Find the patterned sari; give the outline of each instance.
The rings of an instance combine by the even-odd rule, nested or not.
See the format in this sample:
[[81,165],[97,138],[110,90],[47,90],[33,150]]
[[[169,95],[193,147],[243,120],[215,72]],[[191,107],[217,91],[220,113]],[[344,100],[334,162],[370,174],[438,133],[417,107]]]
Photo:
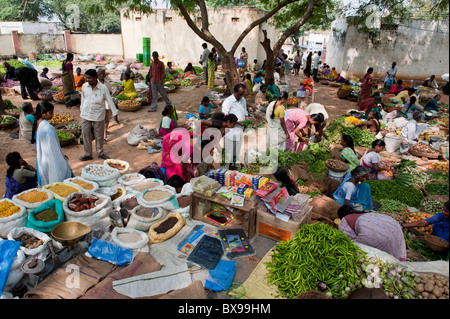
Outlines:
[[187,162],[193,155],[193,147],[190,141],[189,133],[184,129],[176,129],[164,136],[162,143],[162,152],[161,167],[166,170],[166,177],[168,181],[172,175],[178,175],[186,181],[186,177],[184,175],[179,162],[183,161],[191,177],[194,176],[195,164]]
[[73,106],[72,99],[72,95],[76,92],[77,92],[74,88],[74,84],[73,79],[70,72],[68,71],[73,71],[73,66],[71,62],[67,62],[63,67],[62,76],[61,75],[63,89],[65,104],[67,108],[69,108]]
[[5,197],[6,198],[12,199],[13,196],[22,192],[29,189],[36,188],[38,184],[37,181],[37,173],[36,176],[32,177],[26,177],[26,181],[22,184],[18,183],[12,176],[6,178],[5,185],[6,186]]
[[208,65],[207,69],[208,73],[208,79],[207,88],[208,90],[212,90],[214,86],[215,76],[215,72],[216,66],[214,62],[209,59],[208,60]]
[[345,159],[348,165],[349,165],[349,170],[346,172],[351,172],[356,166],[360,165],[360,161],[358,158],[357,154],[349,147],[345,147],[342,151],[341,154],[341,158]]
[[[356,190],[352,195],[350,201],[350,206],[354,206],[351,204],[358,204],[363,206],[363,210],[369,209],[373,209],[373,202],[371,194],[371,189],[369,184],[365,183],[361,183],[356,186]],[[335,201],[344,206],[345,198],[345,193],[343,189],[344,184],[352,177],[348,172],[344,179],[344,180],[338,188],[333,195]]]

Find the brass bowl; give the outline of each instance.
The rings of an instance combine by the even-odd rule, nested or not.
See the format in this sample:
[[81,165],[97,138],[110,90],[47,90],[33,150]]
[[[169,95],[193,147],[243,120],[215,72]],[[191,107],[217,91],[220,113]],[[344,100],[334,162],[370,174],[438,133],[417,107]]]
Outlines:
[[52,229],[51,235],[58,241],[62,243],[73,244],[77,243],[79,240],[90,232],[91,232],[91,228],[84,224],[78,222],[72,221],[68,221],[59,224]]

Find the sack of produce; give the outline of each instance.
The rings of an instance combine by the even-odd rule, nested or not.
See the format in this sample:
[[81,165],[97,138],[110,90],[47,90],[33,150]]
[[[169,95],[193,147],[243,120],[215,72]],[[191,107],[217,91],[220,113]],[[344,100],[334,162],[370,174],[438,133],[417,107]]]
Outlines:
[[116,203],[120,203],[123,198],[127,195],[127,191],[125,187],[120,185],[119,185],[112,186],[117,189],[117,193],[115,195],[111,196],[110,196],[113,205],[116,205]]
[[130,228],[146,232],[148,232],[151,226],[155,223],[162,219],[167,215],[167,211],[161,208],[150,208],[139,205],[129,212],[129,218],[127,228]]
[[94,164],[88,164],[83,168],[81,176],[87,180],[96,182],[100,187],[109,187],[115,184],[117,180],[120,176],[119,170],[108,165]]
[[338,209],[342,206],[333,199],[325,195],[318,195],[320,196],[315,196],[308,204],[313,207],[313,212],[323,216],[327,217],[332,220],[339,218],[337,214]]
[[123,185],[126,186],[131,186],[136,185],[144,181],[145,180],[145,176],[141,174],[137,173],[128,173],[130,174],[125,174],[121,176],[118,180],[118,183]]
[[67,221],[74,221],[82,223],[92,228],[98,222],[102,220],[109,222],[108,208],[111,208],[111,198],[108,196],[96,193],[82,193],[78,192],[68,196],[63,203],[63,207]]
[[10,240],[21,241],[22,243],[20,248],[26,256],[41,259],[45,259],[49,253],[49,249],[47,243],[51,242],[53,246],[57,251],[63,248],[62,244],[56,241],[51,239],[48,235],[44,233],[34,229],[26,227],[17,227],[8,232],[7,239]]
[[172,237],[177,234],[180,229],[185,226],[185,219],[180,213],[176,212],[170,212],[166,217],[159,221],[153,224],[150,228],[148,232],[149,243],[152,244],[160,243]]
[[85,192],[95,192],[99,187],[98,183],[94,182],[95,181],[90,181],[79,176],[75,176],[77,177],[69,178],[65,180],[64,179],[64,183],[74,186],[79,187]]
[[41,188],[46,189],[49,191],[53,194],[54,198],[61,200],[63,202],[66,197],[75,192],[77,192],[82,191],[81,187],[73,185],[69,185],[65,183],[61,182],[55,182],[57,183],[52,183],[44,186]]
[[29,211],[26,227],[34,229],[42,232],[47,233],[51,232],[54,227],[60,223],[65,222],[65,215],[62,203],[59,199],[53,199],[48,201],[47,201],[35,209],[30,212]]
[[127,187],[128,191],[132,193],[139,193],[148,190],[163,186],[165,184],[162,180],[154,178],[148,178],[136,184],[130,185],[132,186]]
[[120,173],[122,175],[128,174],[128,173],[130,169],[130,165],[128,162],[120,160],[114,159],[107,159],[104,161],[104,165],[108,165],[113,168],[117,169]]
[[51,192],[46,189],[40,188],[34,188],[22,192],[13,196],[12,198],[13,202],[17,203],[22,206],[26,208],[28,212],[38,207],[48,200],[53,200],[54,196]]
[[136,194],[131,193],[123,196],[119,198],[112,202],[113,206],[114,209],[119,210],[123,208],[127,209],[129,211],[133,210],[133,209],[139,205],[138,200],[137,202]]
[[148,237],[146,233],[142,231],[130,228],[123,228],[115,227],[111,234],[112,240],[118,245],[122,247],[134,250],[138,250],[143,248],[147,246],[148,242]]
[[16,227],[22,227],[26,225],[27,212],[25,207],[14,202],[7,198],[3,198],[5,199],[0,199],[0,236],[5,238],[11,230]]
[[143,206],[152,208],[155,207],[162,208],[166,210],[171,211],[179,208],[178,202],[175,196],[177,191],[171,186],[166,185],[159,187],[153,189],[147,190],[137,195],[138,203]]

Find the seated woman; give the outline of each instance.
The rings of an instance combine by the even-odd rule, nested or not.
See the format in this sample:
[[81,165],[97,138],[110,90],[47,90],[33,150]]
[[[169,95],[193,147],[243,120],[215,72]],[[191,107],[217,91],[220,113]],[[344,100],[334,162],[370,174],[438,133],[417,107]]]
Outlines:
[[338,216],[341,221],[339,226],[339,230],[346,234],[351,240],[383,251],[391,255],[401,261],[407,261],[406,245],[402,228],[398,222],[392,217],[386,215],[373,212],[367,213],[361,213],[354,210],[350,207],[345,205],[338,209]]
[[271,78],[268,80],[267,91],[268,92],[275,98],[278,96],[279,92],[279,90],[273,78]]
[[366,168],[360,165],[358,166],[345,176],[343,181],[336,191],[334,192],[333,197],[335,201],[342,205],[350,206],[354,209],[361,211],[366,210],[373,210],[373,202],[372,198],[370,185],[363,182],[368,179],[369,172]]
[[417,104],[416,103],[417,99],[415,96],[411,96],[409,102],[405,103],[401,111],[402,112],[408,116],[408,118],[411,118],[414,112],[418,111],[423,113],[424,112],[424,108],[421,105]]
[[423,132],[428,129],[428,124],[421,124],[423,115],[421,112],[414,112],[411,120],[408,121],[406,125],[402,129],[401,138],[402,138],[399,151],[403,154],[408,152],[409,147],[413,145],[419,141],[419,135]]
[[182,77],[185,78],[190,76],[190,74],[195,74],[195,70],[192,64],[192,63],[189,62],[185,68]]
[[211,113],[213,108],[218,108],[218,106],[213,102],[212,102],[208,96],[204,96],[199,107],[199,118],[202,119],[206,119]]
[[260,69],[259,71],[255,73],[253,81],[253,84],[256,85],[258,83],[262,85],[264,84],[262,79],[261,76],[262,72]]
[[383,164],[381,157],[379,154],[385,147],[385,142],[380,139],[376,139],[372,144],[372,148],[366,151],[361,159],[361,165],[367,169],[369,174],[369,179],[374,180],[382,180],[391,179],[392,173],[387,165]]
[[191,161],[193,154],[192,136],[185,128],[176,128],[176,129],[165,135],[162,142],[162,154],[161,167],[165,169],[167,181],[174,175],[182,177],[185,182],[189,182],[194,175],[195,168],[195,164]]
[[284,167],[278,167],[278,168],[274,174],[273,174],[277,181],[281,182],[280,188],[282,188],[286,187],[287,190],[290,196],[293,196],[299,193],[299,189],[296,183],[289,175],[289,174],[288,170]]
[[337,96],[341,99],[346,99],[352,93],[353,89],[350,84],[350,81],[348,80],[346,80],[344,84],[340,86],[337,92]]
[[432,75],[426,79],[422,84],[422,86],[431,88],[436,89],[438,89],[438,85],[435,79],[435,75]]
[[342,74],[337,74],[337,76],[335,80],[337,83],[345,83],[346,79],[342,76],[340,75]]
[[5,198],[12,199],[13,196],[22,192],[26,190],[34,188],[38,186],[36,169],[28,164],[21,156],[18,152],[10,152],[6,157],[6,162],[10,168],[7,169],[5,187],[6,185]]
[[378,108],[374,108],[368,112],[367,122],[363,122],[356,126],[369,131],[374,135],[376,135],[379,133],[380,129],[380,121],[381,115]]
[[132,99],[138,98],[139,96],[135,88],[133,80],[131,79],[129,74],[127,73],[125,73],[123,79],[122,84],[121,82],[121,87],[119,88],[119,92],[122,92],[123,90],[123,94],[129,98]]
[[305,97],[312,97],[313,95],[314,80],[312,79],[310,74],[309,72],[305,72],[304,75],[305,76],[305,80],[304,81],[300,83],[300,87],[306,89],[307,96]]
[[331,76],[333,80],[337,80],[339,75],[337,72],[335,67],[332,67],[332,69]]
[[172,118],[172,116],[174,111],[172,106],[167,104],[162,112],[163,117],[160,125],[159,134],[160,136],[164,136],[166,135],[176,128],[177,126]]
[[429,111],[435,112],[439,112],[441,111],[441,107],[439,104],[440,98],[441,100],[441,95],[437,94],[428,102],[424,108],[424,110]]
[[396,95],[404,90],[404,87],[402,86],[403,82],[400,78],[399,80],[390,87],[390,93],[396,94]]
[[354,148],[354,143],[353,138],[349,135],[344,134],[342,137],[341,141],[341,145],[344,147],[341,152],[341,159],[349,165],[349,170],[346,172],[350,172],[358,166],[360,165],[360,161],[356,152]]
[[245,94],[248,95],[252,95],[253,93],[253,86],[251,76],[248,72],[244,77],[242,84],[244,85],[245,89]]
[[34,115],[34,111],[31,103],[30,102],[27,102],[23,103],[22,108],[23,112],[21,112],[19,119],[19,139],[21,140],[25,140],[29,142],[31,142],[31,135],[34,122],[35,118]]
[[83,84],[86,83],[85,77],[84,76],[81,72],[81,68],[79,66],[76,70],[76,74],[74,77],[75,82],[75,86],[76,90],[81,92]]
[[419,227],[425,227],[432,224],[432,234],[441,238],[449,242],[449,215],[450,201],[445,202],[441,213],[438,213],[428,218],[413,222],[408,223],[404,223],[402,226],[406,228]]

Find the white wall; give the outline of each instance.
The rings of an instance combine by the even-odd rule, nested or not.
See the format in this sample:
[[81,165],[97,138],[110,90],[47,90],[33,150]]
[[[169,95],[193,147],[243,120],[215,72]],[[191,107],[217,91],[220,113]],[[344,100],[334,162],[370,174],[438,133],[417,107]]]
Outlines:
[[71,38],[72,52],[78,54],[82,54],[89,53],[92,55],[99,53],[102,55],[121,56],[123,55],[122,44],[122,34],[71,34],[70,37]]
[[6,35],[0,34],[0,55],[5,56],[14,55],[15,53],[14,46],[13,48],[13,43],[11,35]]
[[[198,65],[199,58],[202,51],[201,45],[205,42],[193,32],[176,10],[165,10],[161,9],[148,16],[140,16],[135,13],[130,13],[130,20],[122,16],[121,20],[125,58],[133,58],[138,53],[142,53],[142,37],[151,37],[151,51],[158,51],[159,55],[171,60],[176,64],[185,65],[188,61]],[[242,31],[253,21],[261,16],[264,12],[252,9],[209,9],[210,32],[229,50]],[[248,52],[250,64],[255,58],[262,62],[265,58],[265,52],[260,42],[263,38],[262,29],[266,29],[269,37],[273,44],[277,36],[277,31],[267,23],[253,29],[242,42],[235,54],[237,58],[244,46]],[[239,18],[239,22],[232,22],[232,18]],[[207,47],[211,49],[211,43]],[[171,17],[171,21],[166,20]]]
[[[397,31],[381,31],[380,35],[372,42],[366,34],[358,33],[355,28],[341,21],[336,23],[333,34],[327,47],[328,53],[326,62],[348,76],[363,76],[369,67],[373,67],[375,77],[382,77],[391,65],[393,61],[397,61],[398,69],[397,77],[406,80],[423,79],[432,74],[439,76],[449,72],[449,21],[435,21],[411,20],[407,25],[399,24]],[[329,53],[333,49],[333,55]]]
[[38,33],[56,34],[61,33],[61,30],[58,24],[54,22],[0,22],[0,34],[11,34],[12,31],[17,31],[18,33],[29,34],[40,34]]

